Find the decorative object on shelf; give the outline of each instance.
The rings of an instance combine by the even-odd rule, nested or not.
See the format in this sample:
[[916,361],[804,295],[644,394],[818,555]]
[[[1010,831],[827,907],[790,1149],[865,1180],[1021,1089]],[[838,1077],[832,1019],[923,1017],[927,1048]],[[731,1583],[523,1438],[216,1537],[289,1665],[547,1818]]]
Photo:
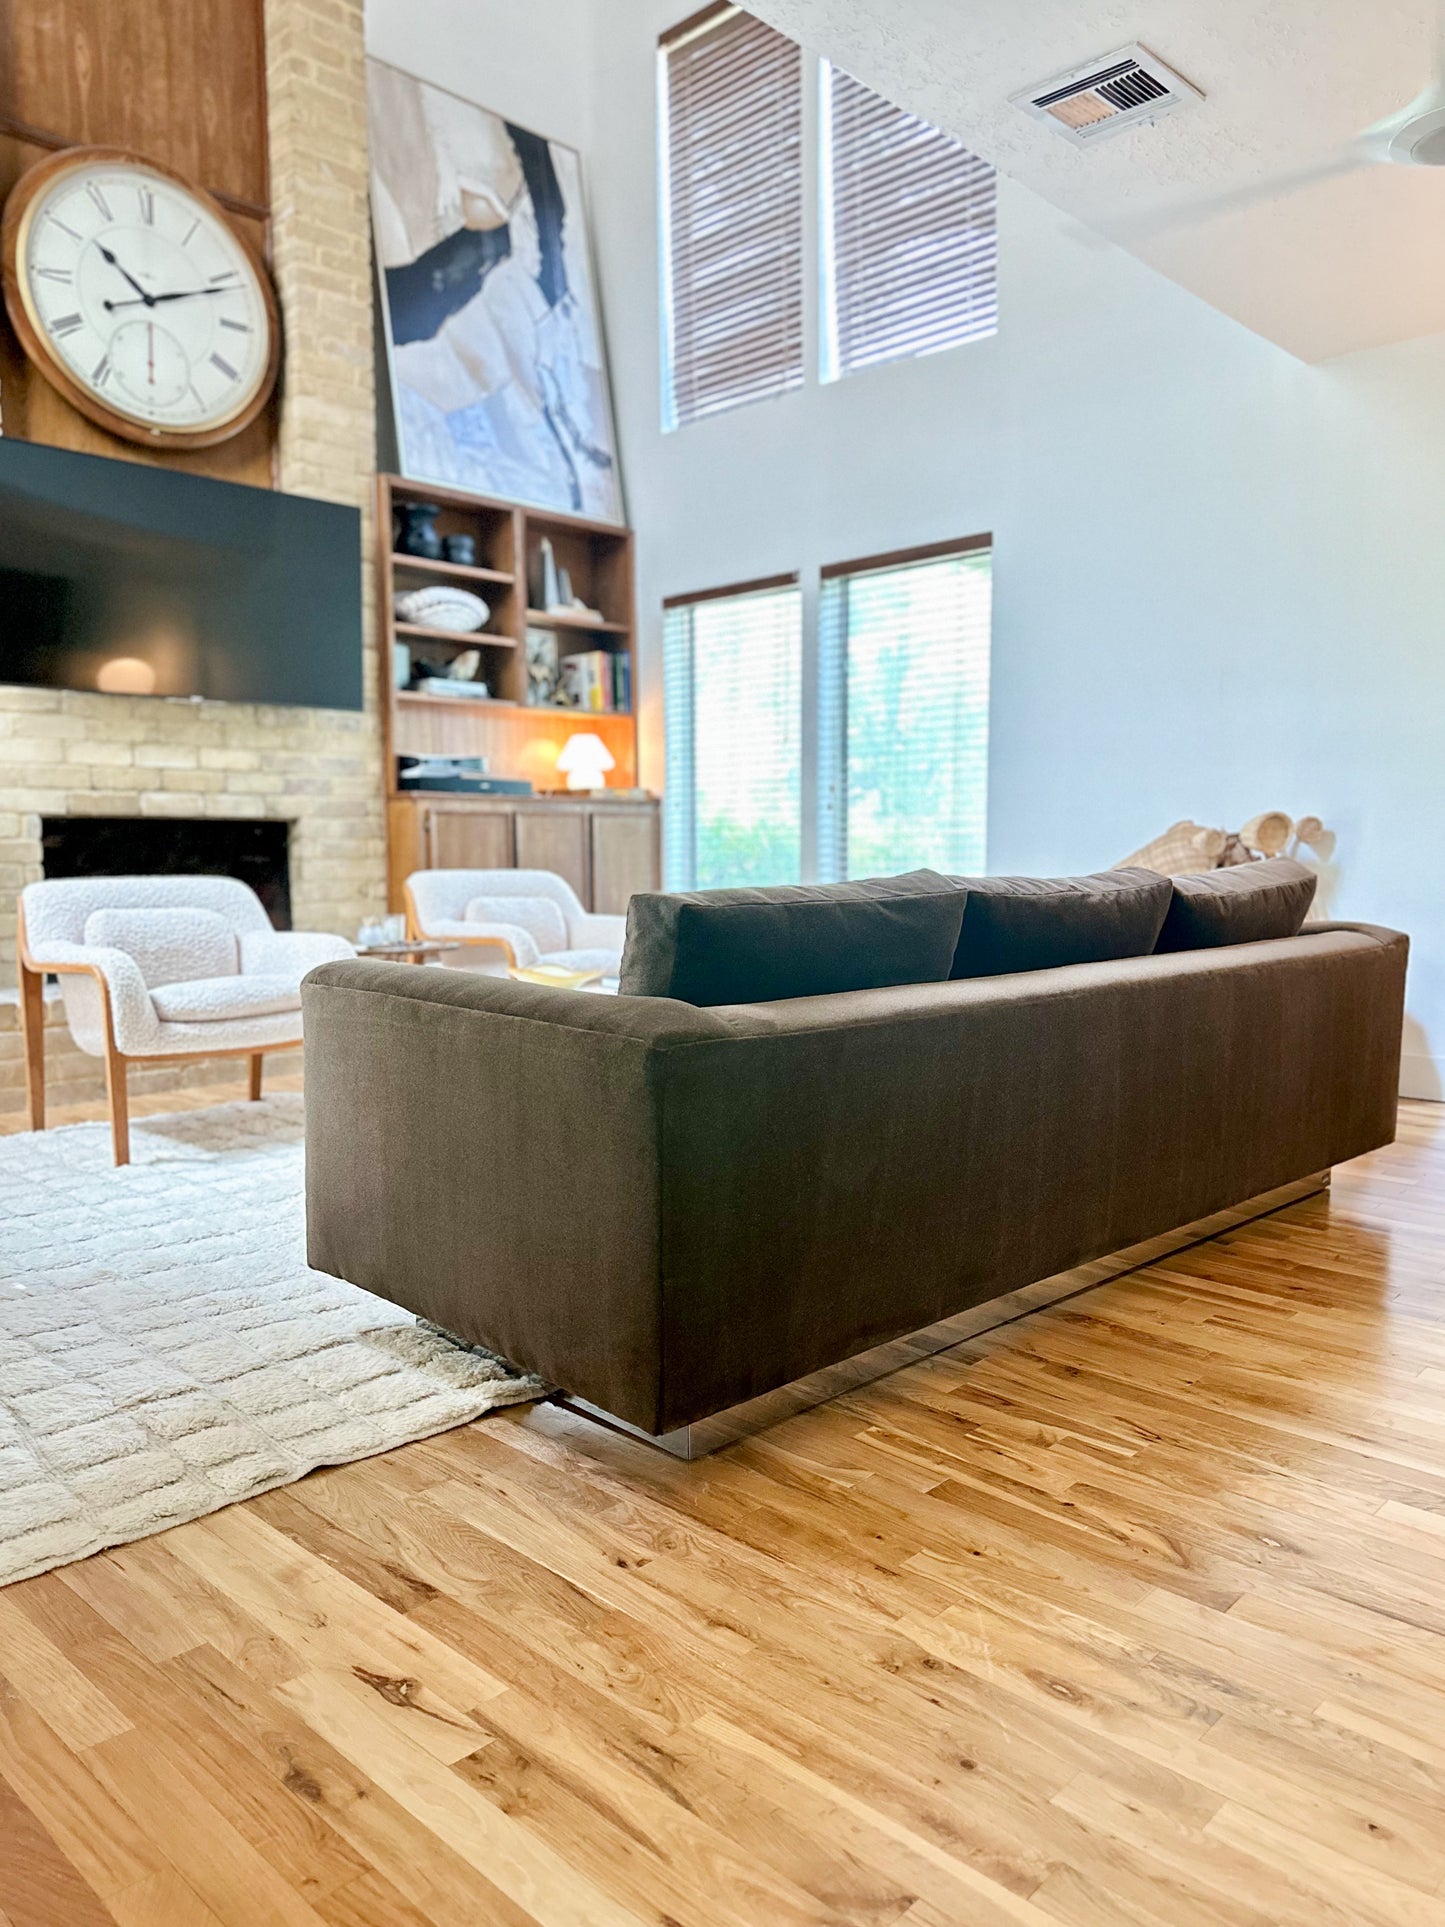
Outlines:
[[203,448],[232,438],[254,420],[270,398],[280,365],[281,341],[277,301],[265,270],[214,198],[183,175],[121,147],[68,147],[33,166],[10,191],[0,232],[0,263],[6,307],[22,348],[41,376],[83,415],[118,437],[153,448]]
[[544,535],[538,546],[538,562],[539,570],[538,593],[541,608],[548,611],[561,601],[560,576],[556,562],[554,547],[549,537]]
[[440,512],[440,505],[416,502],[405,502],[397,505],[394,514],[394,545],[396,552],[431,560],[441,560],[443,552],[442,539],[434,525]]
[[443,537],[442,542],[444,558],[451,564],[470,567],[476,564],[476,548],[475,539],[471,534],[453,533]]
[[613,522],[622,519],[608,381],[576,152],[374,59],[368,62],[374,230],[398,441],[403,469],[419,478]]
[[413,674],[412,654],[409,645],[400,641],[392,641],[392,679],[394,688],[404,690],[411,685]]
[[467,590],[449,584],[425,587],[399,596],[394,605],[397,616],[404,621],[427,627],[452,630],[460,634],[475,633],[483,627],[490,613],[489,605],[480,597]]
[[564,566],[557,569],[557,590],[555,602],[549,602],[546,606],[549,613],[562,609],[569,609],[574,606],[575,598],[570,573]]
[[448,673],[440,675],[424,675],[415,686],[420,693],[448,698],[458,697],[483,701],[492,699],[489,685],[483,681],[457,679]]
[[559,755],[557,765],[558,771],[566,776],[568,791],[590,791],[604,788],[606,772],[615,767],[615,758],[600,737],[591,732],[579,732],[569,736]]
[[552,631],[529,627],[526,632],[525,641],[527,676],[526,702],[529,706],[538,707],[556,706],[560,679],[559,655],[556,635]]
[[447,672],[449,680],[469,682],[475,680],[481,665],[481,651],[475,648],[460,652],[453,660]]
[[527,780],[496,777],[487,774],[487,759],[483,757],[455,757],[439,756],[416,758],[403,756],[398,759],[398,789],[403,790],[428,790],[477,795],[533,795],[533,785]]

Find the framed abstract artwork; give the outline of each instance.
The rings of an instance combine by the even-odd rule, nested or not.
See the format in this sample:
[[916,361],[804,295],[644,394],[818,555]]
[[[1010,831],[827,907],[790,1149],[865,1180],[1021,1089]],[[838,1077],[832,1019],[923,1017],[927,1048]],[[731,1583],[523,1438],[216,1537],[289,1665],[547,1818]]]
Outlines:
[[399,462],[407,477],[611,522],[624,519],[610,395],[577,153],[428,83],[372,59],[368,64],[373,223]]

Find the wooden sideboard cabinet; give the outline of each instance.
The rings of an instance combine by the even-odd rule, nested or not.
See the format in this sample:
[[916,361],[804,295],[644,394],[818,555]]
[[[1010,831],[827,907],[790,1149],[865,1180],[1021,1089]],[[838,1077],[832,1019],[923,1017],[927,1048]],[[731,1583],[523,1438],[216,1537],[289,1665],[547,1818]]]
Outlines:
[[604,796],[516,796],[470,797],[446,793],[415,792],[393,797],[388,805],[389,905],[394,912],[404,909],[403,884],[413,870],[441,868],[530,868],[551,870],[569,882],[588,911],[623,914],[632,893],[660,889],[660,809],[656,799],[611,801]]

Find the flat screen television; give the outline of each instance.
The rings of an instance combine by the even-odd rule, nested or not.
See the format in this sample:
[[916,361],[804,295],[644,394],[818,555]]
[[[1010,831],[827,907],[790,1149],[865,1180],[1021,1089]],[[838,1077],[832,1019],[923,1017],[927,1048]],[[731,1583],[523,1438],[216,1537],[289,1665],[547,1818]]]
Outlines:
[[0,437],[0,683],[116,693],[358,709],[362,706],[360,516],[353,508],[131,462],[107,459]]

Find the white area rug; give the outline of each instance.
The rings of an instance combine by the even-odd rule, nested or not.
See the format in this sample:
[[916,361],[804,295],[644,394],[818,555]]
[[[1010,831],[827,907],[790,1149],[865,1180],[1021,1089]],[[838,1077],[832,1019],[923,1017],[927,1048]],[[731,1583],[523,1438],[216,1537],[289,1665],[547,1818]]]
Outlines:
[[466,1349],[400,1309],[305,1266],[302,1098],[280,1093],[254,1105],[242,1102],[146,1120],[133,1128],[133,1165],[111,1167],[108,1126],[96,1123],[0,1139],[0,1585],[191,1519],[296,1479],[309,1470],[379,1453],[541,1394],[543,1387],[487,1353]]

